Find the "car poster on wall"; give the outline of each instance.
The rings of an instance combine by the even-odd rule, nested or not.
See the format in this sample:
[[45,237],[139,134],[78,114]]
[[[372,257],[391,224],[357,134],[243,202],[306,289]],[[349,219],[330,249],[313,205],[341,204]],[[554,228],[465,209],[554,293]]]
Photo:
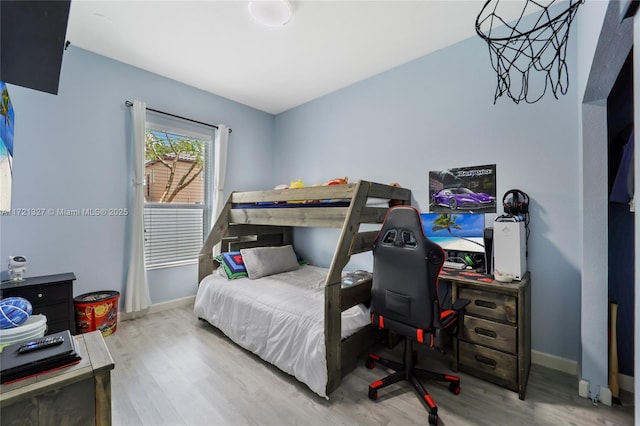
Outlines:
[[455,168],[429,172],[429,211],[433,213],[496,213],[496,164],[467,167]]

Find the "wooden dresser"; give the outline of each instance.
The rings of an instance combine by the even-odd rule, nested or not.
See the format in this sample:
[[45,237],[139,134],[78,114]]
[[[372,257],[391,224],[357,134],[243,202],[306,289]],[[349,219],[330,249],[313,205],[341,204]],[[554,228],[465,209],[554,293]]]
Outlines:
[[46,335],[69,329],[72,334],[76,333],[73,297],[73,282],[76,278],[73,272],[52,275],[28,277],[21,281],[7,281],[0,283],[0,298],[13,297],[21,297],[26,299],[32,304],[33,310],[32,314],[44,314],[47,318],[47,330]]
[[528,271],[520,282],[502,283],[486,278],[470,275],[466,277],[458,273],[453,276],[441,276],[440,279],[450,281],[452,285],[452,295],[454,301],[459,298],[470,300],[464,319],[464,337],[458,341],[454,341],[453,369],[463,371],[517,392],[520,399],[524,401],[531,360],[531,303],[530,274]]

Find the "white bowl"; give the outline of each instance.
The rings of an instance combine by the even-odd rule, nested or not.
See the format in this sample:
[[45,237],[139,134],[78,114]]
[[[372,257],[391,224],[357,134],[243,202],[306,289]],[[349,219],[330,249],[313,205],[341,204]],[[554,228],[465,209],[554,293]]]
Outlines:
[[45,315],[37,314],[38,315],[33,315],[24,323],[20,326],[8,329],[0,329],[0,352],[3,347],[13,344],[22,342],[44,336],[47,328],[47,319]]

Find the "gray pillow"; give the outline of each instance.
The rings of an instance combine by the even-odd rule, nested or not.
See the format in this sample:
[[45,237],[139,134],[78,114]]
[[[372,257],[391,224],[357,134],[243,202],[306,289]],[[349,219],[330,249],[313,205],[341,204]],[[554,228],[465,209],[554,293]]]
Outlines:
[[247,249],[241,249],[244,264],[247,270],[249,279],[255,279],[266,276],[279,273],[293,270],[299,267],[296,255],[291,245],[277,247],[262,247]]

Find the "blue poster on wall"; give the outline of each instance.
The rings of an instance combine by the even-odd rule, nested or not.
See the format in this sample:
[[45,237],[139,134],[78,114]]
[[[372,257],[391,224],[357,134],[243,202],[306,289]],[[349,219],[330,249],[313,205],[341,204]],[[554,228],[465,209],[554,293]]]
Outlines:
[[0,106],[0,211],[6,211],[10,209],[11,203],[12,169],[14,140],[14,112],[9,95],[7,86],[4,82],[0,82],[1,101]]

